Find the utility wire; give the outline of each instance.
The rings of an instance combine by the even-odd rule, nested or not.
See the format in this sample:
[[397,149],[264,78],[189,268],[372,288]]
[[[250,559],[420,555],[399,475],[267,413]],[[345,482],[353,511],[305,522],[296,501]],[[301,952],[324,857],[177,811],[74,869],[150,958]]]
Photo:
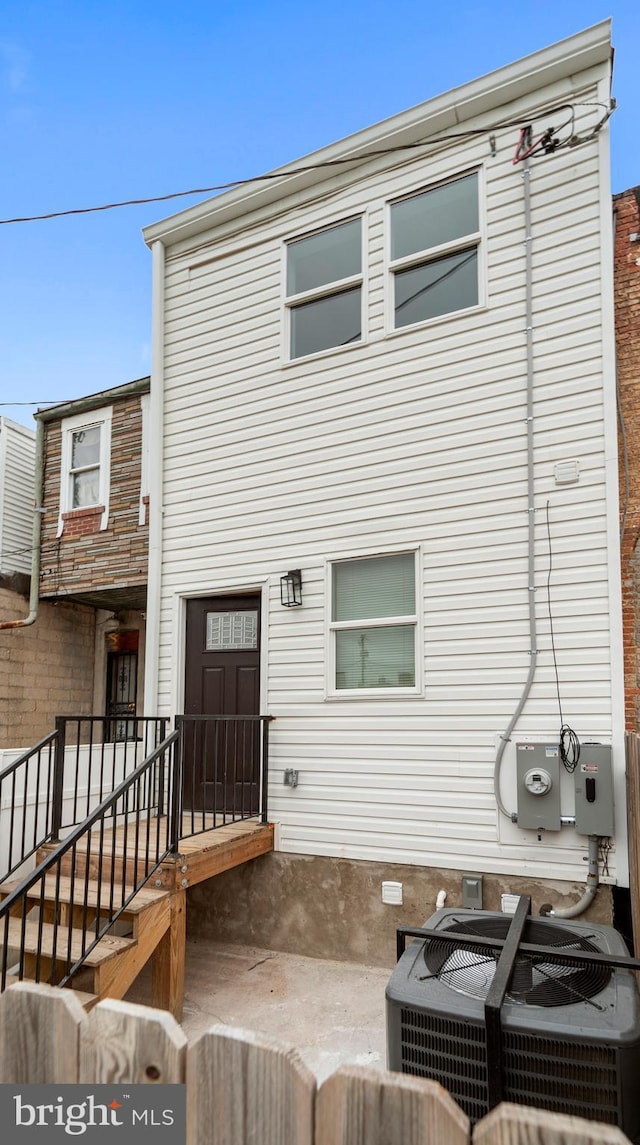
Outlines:
[[[94,206],[50,212],[38,215],[0,219],[0,226],[106,211],[128,206],[149,204],[189,196],[223,191],[257,182],[275,181],[325,168],[337,167],[347,164],[361,163],[371,159],[449,142],[455,140],[472,138],[503,129],[517,127],[522,129],[522,120],[516,121],[504,121],[484,127],[449,134],[414,143],[398,144],[390,148],[376,149],[355,155],[296,166],[286,170],[235,180],[220,184],[161,195],[131,199]],[[576,107],[597,105],[576,103],[561,105],[539,113],[532,122],[568,110],[573,114]],[[602,103],[606,110],[603,118],[594,130],[595,134],[615,108],[608,109]],[[545,134],[545,138],[549,139],[556,134],[557,129],[550,127]],[[580,143],[593,136],[586,136]]]

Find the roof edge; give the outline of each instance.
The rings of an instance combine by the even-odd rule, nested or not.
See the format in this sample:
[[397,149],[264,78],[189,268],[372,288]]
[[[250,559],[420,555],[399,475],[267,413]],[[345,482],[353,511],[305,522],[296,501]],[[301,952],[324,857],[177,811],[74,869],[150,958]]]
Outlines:
[[149,392],[151,381],[150,376],[146,376],[123,385],[53,406],[37,410],[33,416],[40,421],[45,422],[60,420],[68,415],[96,409],[115,400],[126,398],[137,394]]
[[335,169],[322,167],[298,174],[290,173],[297,165],[307,166],[350,157],[357,163],[361,154],[384,143],[390,148],[410,139],[424,138],[427,143],[429,135],[459,125],[472,117],[528,94],[552,82],[569,77],[594,65],[611,59],[611,20],[607,19],[587,29],[364,129],[325,147],[305,155],[267,173],[269,181],[262,184],[258,179],[207,199],[196,205],[143,228],[142,234],[148,246],[160,239],[169,245],[253,209],[265,206],[297,191],[321,184],[335,176]]

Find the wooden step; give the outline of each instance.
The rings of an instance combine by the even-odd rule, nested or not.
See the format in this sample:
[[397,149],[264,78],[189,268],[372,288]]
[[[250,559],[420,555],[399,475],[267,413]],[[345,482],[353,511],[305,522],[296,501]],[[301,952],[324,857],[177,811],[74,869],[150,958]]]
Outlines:
[[[38,951],[40,929],[42,933],[40,952],[43,958],[52,959],[54,955],[54,934],[55,936],[55,961],[66,961],[68,952],[73,963],[80,958],[82,953],[82,931],[72,929],[70,933],[68,927],[36,922],[24,922],[24,950],[26,954],[37,955]],[[84,964],[93,968],[100,966],[136,945],[135,940],[116,936],[105,935],[94,949],[85,956]],[[23,923],[21,919],[10,918],[8,929],[8,946],[19,949],[22,943]],[[4,923],[0,926],[0,935],[4,940],[5,928]],[[94,937],[89,931],[86,937],[91,941]],[[71,935],[69,952],[69,932]]]
[[[44,893],[41,897],[41,882],[36,883],[28,897],[31,905],[44,901],[50,903],[57,901],[68,904],[72,901],[72,889],[74,905],[83,908],[86,894],[87,907],[93,910],[97,908],[99,895],[101,908],[109,909],[111,897],[110,887],[108,883],[103,882],[101,889],[97,881],[90,880],[86,885],[83,876],[73,879],[69,876],[61,876],[59,881],[55,874],[46,877],[44,881]],[[124,911],[124,917],[137,914],[153,905],[169,893],[167,889],[151,887],[145,884],[135,895]],[[21,885],[20,880],[11,880],[0,884],[0,901],[4,900],[10,893]],[[114,904],[116,908],[123,898],[133,893],[133,887],[124,887],[124,894],[121,886],[117,883]]]
[[[116,884],[121,883],[124,876],[128,884],[134,878],[142,883],[146,874],[144,860],[140,857],[135,861],[132,851],[127,853],[126,870],[116,841],[116,854],[112,865],[112,847],[111,840],[104,840],[101,856],[97,850],[98,844],[96,840],[87,857],[86,847],[77,846],[75,860],[75,873],[83,879],[88,867],[90,880],[96,880],[100,873],[103,880],[111,880],[112,874]],[[148,876],[148,881],[144,885],[152,889],[173,889],[176,880],[175,859],[168,857],[157,870]],[[69,851],[62,858],[60,865],[63,876],[70,878],[72,871],[72,856]],[[44,861],[56,848],[56,844],[46,844],[38,850],[37,857],[38,864]]]
[[[77,989],[70,984],[74,996],[78,999],[85,1010],[88,1011],[95,1006],[100,999],[98,994]],[[16,975],[6,975],[6,988],[20,981],[31,982],[34,980],[25,976],[21,979]]]

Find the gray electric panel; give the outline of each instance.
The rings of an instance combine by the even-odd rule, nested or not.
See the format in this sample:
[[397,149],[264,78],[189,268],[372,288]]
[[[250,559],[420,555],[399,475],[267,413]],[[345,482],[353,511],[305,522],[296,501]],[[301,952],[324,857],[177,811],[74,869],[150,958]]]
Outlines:
[[560,816],[560,789],[559,748],[557,742],[544,744],[516,743],[517,785],[517,826],[527,829],[559,831],[561,827]]
[[612,761],[610,745],[581,743],[579,760],[574,772],[575,788],[575,800],[576,832],[583,835],[612,836],[614,832]]

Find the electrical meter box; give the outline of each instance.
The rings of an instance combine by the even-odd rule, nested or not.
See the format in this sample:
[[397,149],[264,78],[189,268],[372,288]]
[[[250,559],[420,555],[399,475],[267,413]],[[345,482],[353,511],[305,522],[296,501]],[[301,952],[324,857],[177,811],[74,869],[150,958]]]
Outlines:
[[516,743],[517,789],[517,818],[518,826],[526,829],[559,831],[561,827],[560,796],[560,772],[559,747],[557,742],[544,744]]
[[612,762],[611,745],[581,743],[579,761],[574,771],[575,791],[575,828],[577,833],[585,835],[612,836],[614,832]]

